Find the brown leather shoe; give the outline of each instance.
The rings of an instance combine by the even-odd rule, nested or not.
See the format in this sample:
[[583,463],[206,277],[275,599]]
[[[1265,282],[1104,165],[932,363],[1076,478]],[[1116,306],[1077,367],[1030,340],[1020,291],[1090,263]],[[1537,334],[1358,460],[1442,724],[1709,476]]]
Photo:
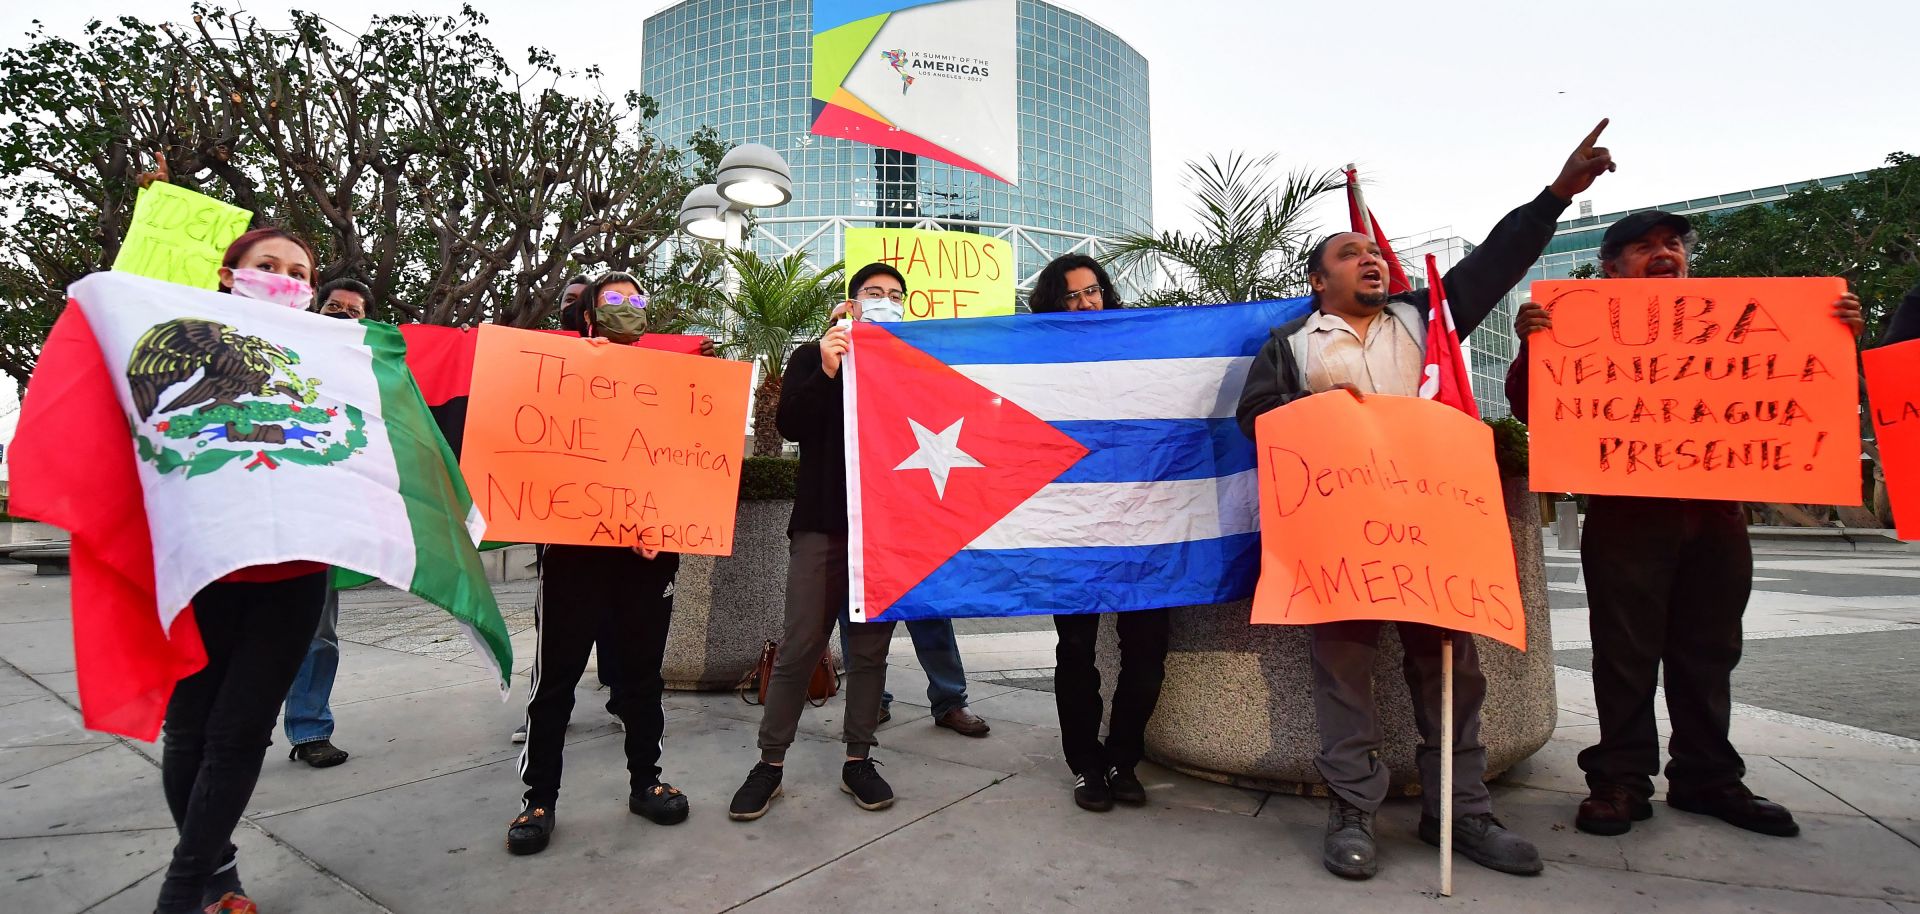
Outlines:
[[1643,821],[1651,817],[1652,809],[1649,801],[1618,785],[1605,785],[1593,788],[1592,794],[1580,802],[1575,824],[1580,831],[1603,836],[1615,836],[1627,833],[1635,821]]
[[990,732],[990,727],[984,720],[972,713],[968,707],[963,706],[954,709],[935,719],[935,726],[952,730],[962,735],[975,738],[986,737]]
[[1696,792],[1669,787],[1667,801],[1669,806],[1683,811],[1716,817],[1743,829],[1779,837],[1791,837],[1799,834],[1800,829],[1789,811],[1780,805],[1752,793],[1743,783],[1735,783]]

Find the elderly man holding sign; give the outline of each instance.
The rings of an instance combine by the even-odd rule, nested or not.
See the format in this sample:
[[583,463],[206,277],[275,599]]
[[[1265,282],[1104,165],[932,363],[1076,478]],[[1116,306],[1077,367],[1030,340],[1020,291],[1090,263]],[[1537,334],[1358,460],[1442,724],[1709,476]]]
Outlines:
[[[1652,815],[1653,777],[1660,769],[1654,698],[1663,665],[1671,724],[1667,803],[1673,808],[1712,816],[1763,835],[1793,836],[1800,830],[1789,811],[1746,788],[1744,762],[1729,740],[1732,670],[1739,661],[1753,566],[1741,499],[1780,501],[1859,500],[1858,440],[1840,441],[1858,422],[1852,339],[1863,329],[1860,301],[1837,280],[1687,280],[1695,233],[1685,216],[1646,210],[1619,220],[1604,233],[1600,254],[1603,282],[1539,284],[1517,315],[1515,329],[1522,343],[1505,384],[1515,416],[1533,421],[1535,490],[1592,492],[1580,553],[1588,595],[1599,742],[1578,755],[1590,788],[1574,822],[1582,832],[1618,836]],[[1578,449],[1552,450],[1569,429],[1579,429]]]
[[[1376,244],[1366,235],[1349,231],[1322,240],[1307,257],[1315,311],[1276,330],[1252,364],[1237,412],[1242,431],[1254,438],[1256,419],[1277,407],[1338,387],[1360,398],[1375,394],[1415,397],[1420,385],[1427,321],[1425,312],[1408,293],[1389,295],[1389,269]],[[1383,736],[1373,696],[1373,672],[1380,625],[1378,616],[1312,625],[1315,712],[1322,746],[1315,763],[1332,793],[1322,863],[1337,876],[1365,880],[1377,872],[1373,817],[1387,795],[1390,775],[1379,759]],[[1483,243],[1447,274],[1443,281],[1462,337],[1479,324],[1546,247],[1560,213],[1601,174],[1615,168],[1608,150],[1596,145],[1604,120],[1572,152],[1557,178],[1531,201],[1504,216]],[[1454,691],[1455,847],[1475,862],[1503,872],[1531,875],[1543,869],[1537,849],[1493,818],[1490,795],[1483,781],[1487,756],[1478,736],[1486,686],[1471,637],[1451,639],[1457,687]],[[1418,756],[1424,799],[1420,834],[1429,843],[1439,843],[1441,799],[1442,628],[1400,621],[1406,672],[1422,740]]]

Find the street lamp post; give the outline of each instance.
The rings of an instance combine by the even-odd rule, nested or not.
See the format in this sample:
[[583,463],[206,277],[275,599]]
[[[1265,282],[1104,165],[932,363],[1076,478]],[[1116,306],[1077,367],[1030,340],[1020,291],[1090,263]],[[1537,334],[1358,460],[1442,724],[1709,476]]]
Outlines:
[[[751,143],[735,147],[723,157],[715,174],[715,182],[695,189],[689,193],[681,208],[678,223],[682,231],[700,240],[720,243],[729,252],[743,247],[746,215],[751,209],[780,207],[792,199],[792,184],[789,166],[775,150],[763,144]],[[738,292],[738,278],[730,263],[725,271],[724,292],[730,298]]]

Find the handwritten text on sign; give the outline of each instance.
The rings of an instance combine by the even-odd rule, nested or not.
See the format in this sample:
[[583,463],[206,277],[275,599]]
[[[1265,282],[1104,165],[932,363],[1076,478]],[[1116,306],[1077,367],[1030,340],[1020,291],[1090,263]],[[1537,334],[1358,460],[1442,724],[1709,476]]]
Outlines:
[[1920,540],[1920,339],[1869,350],[1862,353],[1869,391],[1870,413],[1899,537],[1904,540]]
[[217,289],[219,284],[218,270],[227,247],[250,226],[252,212],[165,182],[156,182],[139,191],[129,229],[114,262],[112,269],[200,288]]
[[1301,399],[1261,416],[1256,422],[1261,506],[1262,565],[1253,605],[1253,623],[1306,624],[1362,619],[1416,622],[1487,636],[1526,650],[1525,619],[1490,429],[1457,409],[1419,398],[1374,395],[1361,402],[1342,390]]
[[748,364],[616,345],[595,346],[581,339],[486,324],[478,335],[461,464],[469,488],[488,523],[487,538],[502,541],[645,547],[680,553],[722,555],[731,554],[751,369]]
[[[846,259],[848,278],[868,263],[885,263],[905,275],[908,292],[904,304],[907,320],[917,320],[1008,315],[1015,312],[1015,262],[1011,245],[1005,240],[966,232],[879,228],[847,228]],[[848,289],[850,298],[859,290]]]
[[1861,495],[1856,371],[1852,331],[1830,313],[1846,287],[1841,279],[1554,280],[1532,284],[1532,299],[1551,312],[1553,328],[1530,336],[1530,463],[1535,491],[1823,504],[1859,504]]

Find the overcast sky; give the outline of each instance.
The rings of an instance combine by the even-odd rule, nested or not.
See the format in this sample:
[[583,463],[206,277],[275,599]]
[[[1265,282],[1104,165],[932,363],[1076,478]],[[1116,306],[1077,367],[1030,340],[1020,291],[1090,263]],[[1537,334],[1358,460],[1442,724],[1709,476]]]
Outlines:
[[[1574,143],[1604,115],[1614,120],[1603,139],[1620,165],[1589,192],[1598,213],[1871,168],[1896,149],[1920,154],[1920,66],[1910,44],[1920,32],[1920,3],[1909,0],[1830,0],[1818,3],[1771,0],[1625,0],[1616,3],[1476,2],[1271,3],[1218,0],[1077,0],[1068,4],[1130,41],[1151,63],[1156,227],[1187,225],[1180,172],[1187,159],[1233,150],[1277,154],[1283,167],[1360,165],[1373,210],[1395,236],[1446,228],[1477,242],[1498,217],[1550,181]],[[608,92],[639,84],[642,19],[672,3],[551,0],[536,4],[472,0],[493,19],[488,35],[514,61],[529,44],[555,49],[567,67],[602,66]],[[0,14],[0,40],[16,46],[35,16],[58,32],[76,35],[86,19],[135,11],[146,18],[190,18],[186,0],[139,4],[71,0],[60,4],[8,4]],[[272,23],[293,6],[316,9],[354,29],[376,11],[456,12],[459,0],[332,0],[326,3],[254,2],[246,7]]]

